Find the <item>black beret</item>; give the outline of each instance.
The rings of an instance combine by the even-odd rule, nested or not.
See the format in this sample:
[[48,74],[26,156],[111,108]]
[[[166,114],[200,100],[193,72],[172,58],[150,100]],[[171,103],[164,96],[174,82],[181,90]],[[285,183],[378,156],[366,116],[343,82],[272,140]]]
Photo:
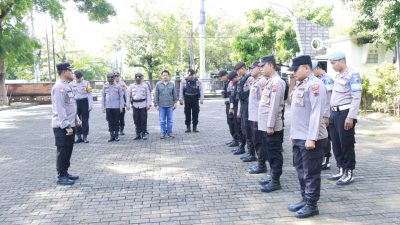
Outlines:
[[143,74],[141,73],[136,73],[135,75],[135,79],[142,78],[143,76]]
[[238,70],[245,66],[245,63],[243,62],[240,62],[236,63],[236,64],[234,68],[234,70]]
[[62,63],[60,63],[56,65],[57,71],[60,71],[72,69],[73,67],[70,63],[66,62]]
[[254,68],[258,67],[259,61],[254,61],[250,67],[250,69],[254,69]]
[[292,66],[287,70],[292,71],[296,71],[300,65],[309,65],[311,69],[312,65],[311,57],[308,55],[300,55],[302,56],[295,57],[292,61]]
[[80,78],[84,76],[83,75],[82,71],[78,70],[74,71],[74,73],[76,78]]
[[226,75],[228,75],[228,72],[225,70],[221,70],[220,72],[219,70],[218,76],[220,77]]
[[237,75],[238,76],[237,72],[235,70],[231,71],[228,75],[228,79],[230,80],[234,79]]
[[191,76],[192,75],[196,74],[195,70],[194,70],[190,68],[189,70],[188,68],[188,72]]
[[114,73],[108,73],[107,75],[107,79],[112,78],[113,78],[117,75]]
[[260,66],[260,67],[265,65],[268,62],[273,64],[274,65],[276,64],[275,59],[276,58],[272,55],[268,56],[265,56],[260,59],[258,66]]

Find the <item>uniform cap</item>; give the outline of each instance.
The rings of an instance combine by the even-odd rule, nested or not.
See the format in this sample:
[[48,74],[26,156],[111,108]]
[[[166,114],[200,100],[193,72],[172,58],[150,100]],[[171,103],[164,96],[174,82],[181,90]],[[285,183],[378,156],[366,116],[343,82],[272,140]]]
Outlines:
[[60,63],[56,65],[57,71],[60,71],[72,69],[74,67],[68,62],[63,62],[65,63]]
[[110,78],[114,78],[115,77],[115,73],[108,73],[107,76],[108,80]]
[[295,71],[297,70],[299,66],[304,65],[310,65],[308,66],[312,67],[311,57],[308,55],[300,55],[302,56],[295,57],[292,61],[292,66],[287,70],[291,71]]
[[345,54],[341,52],[337,52],[335,53],[334,53],[328,56],[328,60],[331,61],[337,61],[345,58]]
[[225,70],[221,70],[220,72],[219,70],[218,76],[220,77],[226,75],[228,75],[228,72]]
[[231,71],[228,75],[228,79],[230,80],[234,79],[237,75],[238,76],[237,72],[235,70]]
[[78,70],[74,71],[74,73],[76,78],[80,78],[84,76],[83,75],[82,71]]
[[135,75],[135,79],[141,79],[143,76],[143,74],[141,73],[136,73]]
[[265,56],[260,59],[258,66],[260,66],[260,67],[265,65],[268,62],[274,64],[276,64],[275,59],[273,55],[269,55],[271,56]]
[[315,70],[317,67],[319,62],[316,60],[312,60],[312,70]]
[[234,70],[238,70],[245,66],[245,63],[243,62],[240,62],[236,63],[236,64],[234,68]]
[[250,67],[250,69],[254,69],[254,68],[258,67],[259,61],[254,61]]

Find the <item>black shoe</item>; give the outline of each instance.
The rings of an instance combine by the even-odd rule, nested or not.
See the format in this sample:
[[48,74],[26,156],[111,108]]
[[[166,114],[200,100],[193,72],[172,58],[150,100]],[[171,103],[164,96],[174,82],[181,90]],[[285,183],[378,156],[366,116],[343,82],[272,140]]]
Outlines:
[[322,170],[329,170],[331,166],[330,165],[329,161],[329,157],[324,157],[324,159],[322,165]]
[[271,179],[269,178],[262,178],[257,182],[261,185],[266,185],[271,182]]
[[142,138],[143,140],[147,140],[149,138],[147,137],[145,132],[142,133]]
[[235,141],[233,140],[231,140],[227,142],[224,144],[229,145],[233,142]]
[[122,131],[120,131],[119,135],[124,135],[126,134]]
[[252,162],[257,161],[257,158],[254,156],[251,155],[242,159],[243,162]]
[[242,160],[246,158],[252,156],[248,153],[245,155],[240,157],[241,161]]
[[282,189],[280,183],[280,181],[278,180],[273,180],[266,185],[262,186],[260,190],[263,192],[271,192],[273,191]]
[[69,179],[67,176],[62,176],[64,177],[59,177],[57,181],[57,184],[62,185],[73,185],[74,183],[74,181]]
[[260,165],[256,166],[255,168],[251,169],[250,169],[247,171],[251,174],[255,174],[266,173],[267,171],[267,169],[265,165],[264,166]]
[[108,142],[111,142],[115,140],[114,137],[114,133],[112,132],[110,132],[110,140],[109,138]]
[[235,147],[239,146],[239,142],[236,140],[233,141],[233,142],[228,145],[228,147]]
[[288,210],[292,212],[296,212],[302,208],[306,205],[305,199],[303,198],[302,200],[296,203],[292,204],[291,203],[288,207]]
[[339,168],[338,171],[338,173],[330,176],[331,177],[326,178],[328,179],[326,180],[335,181],[339,179],[343,176],[344,172],[344,169],[343,168]]
[[83,142],[85,143],[89,143],[89,141],[87,139],[87,135],[83,135]]
[[197,130],[197,125],[195,126],[194,124],[193,128],[193,132],[196,133],[200,132]]
[[145,134],[149,135],[149,133],[146,129]]
[[353,170],[345,170],[345,172],[341,178],[336,182],[336,185],[347,185],[353,183],[354,179],[353,174]]
[[191,131],[190,125],[187,125],[187,129],[186,129],[185,133],[190,133]]
[[69,179],[74,181],[79,179],[80,177],[76,175],[76,176],[69,174],[67,175],[68,179]]
[[297,211],[296,210],[295,217],[298,218],[305,218],[310,217],[315,215],[319,215],[319,211],[317,206],[314,206],[307,204],[305,206]]
[[115,131],[114,135],[114,139],[115,141],[119,141],[120,140],[119,137],[118,131]]
[[77,135],[77,141],[76,139],[75,143],[79,143],[83,142],[83,140],[81,136],[82,135]]
[[235,155],[240,155],[246,153],[244,149],[240,148],[236,151],[232,153]]
[[140,140],[141,138],[140,134],[137,134],[135,138],[132,140]]

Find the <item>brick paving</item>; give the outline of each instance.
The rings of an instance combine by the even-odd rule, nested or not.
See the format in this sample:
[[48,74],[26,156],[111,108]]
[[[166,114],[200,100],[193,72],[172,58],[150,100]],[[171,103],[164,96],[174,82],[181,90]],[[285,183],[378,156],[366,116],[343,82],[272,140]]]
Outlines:
[[[282,179],[283,190],[267,194],[259,191],[257,180],[266,175],[251,175],[246,172],[248,167],[255,163],[242,163],[224,144],[229,138],[224,112],[224,103],[219,100],[208,100],[201,107],[199,133],[185,134],[183,107],[179,107],[175,112],[174,131],[177,135],[176,139],[159,140],[158,113],[152,108],[149,117],[150,138],[146,141],[133,141],[134,129],[131,111],[126,114],[127,134],[117,143],[107,143],[108,134],[105,116],[97,105],[91,114],[89,144],[75,144],[70,172],[81,176],[74,186],[69,187],[56,185],[54,138],[50,126],[50,106],[43,105],[26,108],[0,111],[0,224],[164,224],[302,224],[306,225],[323,224],[400,224],[400,123],[396,122],[361,118],[357,126],[356,147],[357,160],[356,179],[353,185],[340,187],[323,179],[322,185],[319,216],[307,219],[296,219],[287,209],[287,205],[299,199],[297,176],[292,165],[291,150],[285,134],[284,171]],[[323,171],[323,178],[331,173]],[[290,118],[290,111],[285,117]],[[287,129],[290,124],[287,118]],[[333,165],[332,172],[337,169]]]

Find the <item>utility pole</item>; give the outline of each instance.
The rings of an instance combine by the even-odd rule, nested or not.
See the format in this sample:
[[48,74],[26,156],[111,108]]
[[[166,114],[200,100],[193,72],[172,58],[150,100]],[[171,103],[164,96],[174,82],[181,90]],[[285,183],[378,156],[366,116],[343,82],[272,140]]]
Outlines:
[[207,77],[205,69],[205,25],[206,21],[204,5],[205,0],[200,0],[200,17],[199,26],[200,30],[199,34],[200,50],[200,78],[202,79],[206,79]]
[[189,41],[189,66],[192,70],[193,69],[195,68],[194,61],[193,44],[193,31],[191,28],[190,32]]

